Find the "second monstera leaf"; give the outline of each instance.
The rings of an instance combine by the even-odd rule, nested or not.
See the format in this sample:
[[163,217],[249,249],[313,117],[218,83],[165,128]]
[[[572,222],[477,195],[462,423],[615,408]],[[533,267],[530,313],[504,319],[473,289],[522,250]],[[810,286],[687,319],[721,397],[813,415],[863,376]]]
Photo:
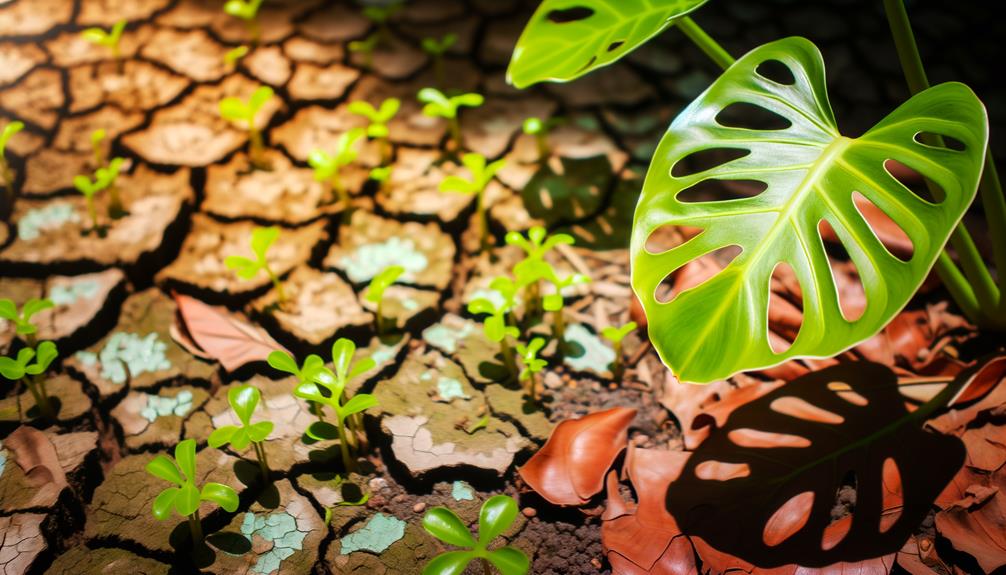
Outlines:
[[[705,383],[745,370],[769,367],[793,357],[830,357],[875,334],[907,303],[931,269],[950,234],[975,196],[987,142],[987,118],[983,105],[969,88],[959,83],[941,84],[916,95],[859,138],[843,137],[838,130],[827,96],[823,61],[819,50],[804,38],[788,38],[758,47],[738,61],[672,122],[653,159],[635,215],[631,248],[633,286],[647,314],[650,336],[662,359],[682,381]],[[790,266],[802,292],[803,323],[788,349],[776,352],[770,344],[768,322],[771,277],[779,265]],[[859,273],[867,303],[861,315],[853,320],[845,318],[821,233],[824,221],[832,227]],[[663,281],[688,262],[730,246],[741,252],[719,273],[665,301],[657,296]],[[915,248],[906,262],[887,250],[857,206],[864,199],[874,204],[904,232]],[[760,183],[765,189],[754,196],[722,201],[687,201],[689,191],[710,180],[738,184]],[[914,193],[890,173],[891,160],[909,167],[943,189],[944,199],[931,201]],[[702,230],[681,245],[659,252],[646,245],[652,234],[665,225]],[[740,125],[723,111],[737,106],[769,113],[780,123],[767,130]],[[684,159],[714,150],[733,155],[734,159],[691,174],[677,175],[695,159]],[[952,147],[930,145],[941,135]]]
[[600,67],[613,63],[668,27],[676,20],[704,4],[707,0],[544,0],[534,14],[519,39],[507,72],[508,81],[520,89],[541,81],[569,81]]

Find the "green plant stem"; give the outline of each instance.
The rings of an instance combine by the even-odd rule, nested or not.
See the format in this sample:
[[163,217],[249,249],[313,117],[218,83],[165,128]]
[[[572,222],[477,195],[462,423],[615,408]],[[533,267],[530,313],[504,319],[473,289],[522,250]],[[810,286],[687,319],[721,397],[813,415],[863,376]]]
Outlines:
[[566,346],[565,337],[565,328],[564,307],[559,307],[561,308],[553,312],[554,318],[554,328],[553,337],[557,340],[558,350],[560,357],[565,355]]
[[[948,266],[953,264],[952,259],[941,257],[937,262],[937,271],[950,293],[972,292],[977,302],[977,314],[968,316],[980,325],[992,327],[1006,327],[1006,317],[1004,313],[1000,287],[996,285],[973,240],[963,224],[959,224],[951,237],[951,242],[957,252],[963,274],[953,272]],[[914,95],[930,87],[903,0],[884,0],[884,5],[901,66],[910,92]],[[1002,266],[1006,259],[1006,230],[1001,225],[1006,222],[1006,206],[990,152],[987,150],[984,174],[979,187],[990,224],[989,229],[992,235],[997,266]],[[942,192],[927,180],[931,192],[937,200],[941,199]],[[965,305],[955,298],[964,310]],[[951,288],[950,284],[955,282],[959,284]],[[971,305],[969,296],[966,301]]]
[[480,243],[480,251],[486,251],[489,247],[489,242],[488,223],[486,215],[485,202],[485,190],[484,188],[477,193],[477,215]]
[[1006,201],[990,147],[986,151],[985,167],[979,186],[985,213],[992,242],[993,258],[999,276],[998,281],[1000,296],[996,313],[996,319],[1003,323],[1006,316],[1006,298],[1003,293],[1006,289]]
[[249,119],[250,158],[252,165],[257,168],[262,169],[267,167],[264,157],[264,144],[261,132],[254,126],[254,118]]
[[332,202],[341,202],[344,204],[344,208],[348,213],[350,200],[347,190],[342,180],[337,172],[332,175],[330,182],[332,193]]
[[719,66],[724,69],[728,68],[734,63],[735,59],[719,44],[713,39],[687,15],[677,20],[676,24],[682,32]]
[[542,130],[535,135],[536,145],[540,163],[544,163],[549,157],[551,152],[548,141],[548,135],[543,128]]
[[270,470],[268,464],[264,443],[262,442],[253,442],[262,475],[263,482],[268,484],[270,477]]
[[615,358],[613,364],[613,375],[615,380],[621,380],[624,372],[624,366],[622,345],[620,341],[613,343],[613,349],[615,354]]
[[379,139],[379,143],[381,159],[381,165],[384,166],[389,164],[391,160],[392,152],[392,147],[390,141],[388,137],[384,137]]
[[278,303],[282,306],[287,302],[286,294],[281,281],[277,275],[272,271],[267,264],[264,268],[276,291]]
[[340,443],[340,450],[345,469],[347,473],[355,470],[355,464],[350,454],[345,426],[342,417],[336,416],[337,426]]
[[503,339],[500,341],[501,351],[506,369],[508,370],[511,376],[514,381],[519,381],[519,372],[517,368],[514,352],[507,340],[507,336],[504,335]]
[[98,224],[97,213],[93,196],[93,194],[86,197],[86,201],[87,209],[92,225],[92,229],[97,232],[99,228]]
[[448,119],[450,138],[453,144],[452,147],[454,152],[460,152],[462,149],[462,139],[459,121],[456,114],[455,116]]
[[383,304],[383,297],[378,301],[375,316],[375,320],[377,335],[380,336],[384,334],[384,327]]
[[54,414],[51,403],[47,395],[43,384],[39,380],[37,375],[31,378],[25,378],[25,383],[33,397],[42,417],[50,420],[54,419]]
[[113,219],[118,219],[124,216],[125,212],[118,188],[115,184],[111,184],[108,190],[109,194],[108,216]]
[[192,537],[193,547],[195,547],[203,542],[203,533],[198,509],[195,512],[188,516],[188,521],[190,532]]

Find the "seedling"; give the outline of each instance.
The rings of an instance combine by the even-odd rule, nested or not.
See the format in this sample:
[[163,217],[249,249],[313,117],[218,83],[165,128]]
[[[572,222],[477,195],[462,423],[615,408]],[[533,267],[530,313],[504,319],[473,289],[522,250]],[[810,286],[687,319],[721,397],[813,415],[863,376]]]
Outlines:
[[418,100],[424,103],[423,113],[428,116],[447,119],[449,126],[449,131],[453,149],[457,151],[461,149],[463,144],[458,116],[459,107],[480,107],[484,102],[484,97],[476,93],[469,93],[448,97],[439,90],[429,87],[421,89],[417,96]]
[[349,42],[348,47],[350,52],[363,54],[364,62],[363,67],[368,70],[372,69],[373,65],[373,53],[381,39],[379,33],[375,33],[368,36],[363,40],[356,40]]
[[250,384],[228,390],[228,402],[241,421],[241,426],[224,426],[213,431],[208,439],[208,443],[211,447],[219,449],[223,445],[228,444],[237,451],[244,451],[250,444],[254,447],[264,483],[268,483],[270,475],[264,441],[273,430],[274,424],[270,421],[262,421],[252,424],[251,418],[261,398],[259,390]]
[[46,299],[31,298],[24,303],[19,314],[16,305],[11,299],[0,299],[0,318],[12,322],[15,326],[15,331],[17,335],[25,336],[25,340],[28,346],[34,348],[37,342],[36,335],[39,328],[31,320],[32,316],[46,309],[53,308],[54,304],[52,300]]
[[[298,368],[296,361],[291,355],[281,352],[270,353],[267,359],[269,365],[275,369],[288,373],[297,377],[299,383],[313,382],[315,378],[318,374],[326,369],[324,360],[319,356],[315,354],[311,354],[306,357],[302,365]],[[318,416],[320,420],[324,420],[324,413],[319,405],[309,401],[312,413]]]
[[336,142],[334,155],[319,149],[313,150],[308,157],[308,163],[314,170],[314,178],[320,182],[328,182],[332,202],[342,202],[348,212],[350,204],[350,198],[348,189],[340,176],[341,169],[355,161],[358,155],[356,148],[356,142],[365,134],[362,128],[354,128],[340,135]]
[[214,482],[206,482],[200,490],[196,483],[196,443],[194,439],[186,439],[177,444],[174,451],[174,460],[165,454],[159,454],[146,465],[146,471],[151,475],[174,484],[176,486],[166,488],[157,496],[152,505],[152,514],[158,520],[164,520],[171,516],[172,510],[187,518],[194,547],[203,542],[203,534],[199,512],[199,506],[202,501],[209,501],[217,504],[228,512],[234,512],[238,506],[238,496],[232,487]]
[[[16,357],[0,357],[0,375],[11,381],[23,381],[31,393],[42,416],[52,420],[56,415],[46,391],[45,382],[43,375],[59,354],[55,344],[50,341],[42,341],[36,348],[26,347],[20,349]],[[32,359],[36,360],[29,365]]]
[[386,189],[391,177],[393,170],[391,165],[376,167],[371,170],[368,178],[378,183],[379,189],[377,190],[382,191]]
[[250,144],[250,155],[253,165],[260,168],[268,168],[267,163],[263,157],[264,147],[262,136],[256,125],[256,115],[273,96],[274,92],[270,86],[260,86],[253,93],[247,102],[235,97],[227,97],[220,101],[219,110],[222,117],[229,121],[244,124],[249,134]]
[[118,219],[124,216],[126,212],[124,208],[118,188],[117,181],[125,161],[125,158],[117,157],[111,160],[107,166],[98,168],[95,172],[95,184],[99,190],[107,189],[109,194],[108,212],[108,216],[113,219]]
[[622,342],[627,335],[637,329],[637,325],[635,321],[631,321],[621,327],[608,326],[602,329],[601,334],[604,338],[611,342],[614,350],[615,356],[612,369],[615,379],[620,380],[624,372],[624,364],[623,357]]
[[[357,465],[350,451],[351,444],[355,447],[358,430],[350,417],[377,405],[377,400],[373,395],[360,393],[345,401],[345,387],[350,380],[374,368],[377,364],[373,358],[365,358],[353,364],[356,345],[350,340],[341,337],[332,346],[332,360],[334,372],[323,366],[316,367],[317,361],[305,361],[306,373],[304,368],[299,369],[302,379],[293,392],[295,396],[318,404],[321,408],[318,421],[309,426],[306,433],[311,439],[320,440],[338,438],[344,466],[347,471],[354,471]],[[269,364],[275,368],[288,373],[299,373],[295,359],[284,352],[273,351],[268,358]],[[336,427],[324,420],[324,407],[329,407],[335,415]]]
[[462,156],[462,162],[471,174],[470,180],[457,176],[449,176],[442,181],[439,186],[439,191],[473,195],[477,196],[477,214],[481,248],[486,249],[489,244],[488,224],[485,209],[485,191],[489,183],[495,176],[499,169],[503,167],[505,160],[501,159],[487,165],[485,157],[480,154],[469,153]]
[[422,571],[422,575],[455,575],[463,572],[472,560],[479,560],[486,575],[491,573],[490,564],[503,575],[524,575],[530,568],[530,561],[523,552],[511,546],[505,546],[490,550],[489,545],[512,525],[518,512],[517,505],[513,498],[505,495],[495,495],[486,500],[480,511],[478,539],[474,538],[457,514],[445,507],[434,507],[424,515],[423,526],[426,531],[442,542],[465,549],[442,553],[430,561]]
[[260,271],[264,271],[272,283],[276,291],[277,299],[280,306],[285,305],[287,298],[283,286],[278,276],[270,267],[267,258],[267,251],[279,236],[280,231],[277,226],[257,227],[253,230],[250,243],[255,259],[235,255],[227,256],[225,260],[225,265],[236,272],[239,278],[243,280],[249,280],[258,275]]
[[526,383],[529,396],[532,402],[536,401],[536,392],[538,380],[537,374],[546,366],[546,361],[537,357],[538,352],[544,347],[546,341],[542,338],[536,337],[526,346],[520,343],[516,344],[517,352],[521,357],[522,362],[524,366],[519,375],[519,380]]
[[224,62],[228,69],[232,70],[236,67],[238,62],[246,56],[250,51],[249,47],[245,45],[241,45],[227,51],[224,56]]
[[121,72],[123,63],[121,55],[120,41],[127,24],[127,20],[123,19],[117,22],[107,31],[99,27],[93,27],[85,29],[81,33],[81,37],[90,43],[108,48],[111,52],[112,56],[116,63],[117,69]]
[[[560,352],[565,351],[565,338],[564,297],[561,291],[571,286],[589,283],[591,279],[587,276],[582,274],[572,274],[563,278],[559,277],[557,271],[549,264],[541,259],[535,267],[544,266],[544,277],[554,286],[555,292],[544,296],[542,302],[544,311],[553,313],[553,336],[558,342]],[[538,276],[538,272],[534,271],[533,275]]]
[[384,334],[384,330],[387,320],[383,314],[383,305],[384,293],[388,287],[394,283],[405,271],[403,267],[398,265],[393,265],[383,270],[372,279],[365,296],[367,301],[376,304],[375,322],[378,335]]
[[395,1],[385,5],[371,6],[365,7],[363,11],[364,16],[376,24],[378,29],[375,35],[379,40],[379,42],[387,44],[390,40],[390,31],[388,27],[388,22],[392,16],[401,10],[402,6],[402,1]]
[[349,104],[348,109],[351,113],[365,117],[369,122],[366,132],[367,137],[378,142],[381,150],[381,162],[383,166],[391,161],[391,147],[389,139],[389,130],[387,125],[393,118],[399,110],[401,101],[396,98],[388,98],[383,101],[379,108],[375,109],[373,105],[365,101],[354,101]]
[[107,134],[106,130],[98,128],[91,133],[90,140],[92,151],[92,161],[95,168],[104,166],[106,162],[104,148],[103,144],[106,138]]
[[571,245],[576,242],[571,235],[560,233],[548,236],[546,230],[540,226],[535,226],[529,230],[526,239],[521,233],[513,231],[506,234],[505,240],[508,245],[515,245],[524,250],[526,258],[514,266],[514,273],[521,285],[525,286],[527,306],[525,313],[533,317],[541,307],[540,288],[540,280],[548,278],[547,273],[552,266],[541,266],[537,262],[544,262],[544,256],[558,245]]
[[421,43],[422,49],[430,55],[432,60],[435,77],[438,85],[443,87],[445,83],[444,62],[444,54],[457,43],[458,37],[456,34],[450,33],[439,39],[431,38],[424,38]]
[[257,45],[260,39],[261,31],[257,16],[263,0],[228,0],[224,6],[224,10],[227,14],[243,20],[248,31],[251,37],[252,44]]
[[0,135],[0,175],[3,179],[5,188],[8,198],[8,204],[13,205],[14,193],[13,187],[14,181],[14,177],[6,157],[6,148],[10,139],[24,128],[23,122],[19,121],[13,121],[5,125]]
[[503,302],[498,306],[492,301],[486,298],[478,298],[471,301],[468,305],[468,311],[472,314],[489,314],[483,324],[484,334],[489,340],[500,344],[501,354],[505,365],[513,380],[519,380],[519,375],[513,349],[510,345],[509,338],[517,338],[520,334],[518,328],[507,323],[507,314],[513,310],[517,287],[508,277],[498,277],[490,284],[491,288],[502,296]]
[[552,129],[561,123],[559,119],[552,119],[542,120],[536,117],[526,118],[522,125],[522,128],[524,133],[535,137],[538,154],[539,158],[539,162],[544,163],[549,158],[551,151],[548,140],[548,136]]

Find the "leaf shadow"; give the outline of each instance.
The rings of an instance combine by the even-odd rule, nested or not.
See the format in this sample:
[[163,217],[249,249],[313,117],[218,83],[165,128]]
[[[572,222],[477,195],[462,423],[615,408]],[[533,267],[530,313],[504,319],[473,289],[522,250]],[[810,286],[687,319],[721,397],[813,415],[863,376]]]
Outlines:
[[[867,560],[897,552],[928,514],[934,501],[963,464],[965,452],[961,440],[924,429],[925,418],[909,412],[893,372],[881,364],[852,361],[807,374],[739,408],[692,453],[680,475],[667,489],[666,506],[686,535],[699,538],[712,547],[763,568],[794,564],[812,567]],[[843,517],[832,520],[839,492],[848,489],[850,477],[856,493],[855,503]]]
[[612,165],[607,155],[597,155],[584,158],[560,157],[557,169],[548,163],[542,164],[532,176],[521,192],[525,208],[532,217],[542,219],[549,225],[574,221],[595,213],[601,208],[613,177]]

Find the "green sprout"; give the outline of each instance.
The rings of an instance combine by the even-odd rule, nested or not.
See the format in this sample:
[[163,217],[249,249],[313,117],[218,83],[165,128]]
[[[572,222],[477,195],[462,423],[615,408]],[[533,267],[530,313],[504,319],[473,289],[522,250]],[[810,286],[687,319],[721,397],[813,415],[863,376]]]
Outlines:
[[552,269],[551,266],[541,266],[537,262],[544,262],[544,258],[547,253],[559,245],[572,245],[575,241],[572,235],[560,233],[548,236],[546,230],[540,226],[535,226],[529,230],[526,239],[521,233],[513,231],[506,234],[505,240],[508,245],[515,245],[524,250],[526,258],[514,266],[514,273],[520,283],[526,290],[526,296],[527,308],[525,313],[530,317],[534,317],[541,308],[540,285],[540,280],[548,278],[547,272]]
[[459,108],[463,106],[468,107],[480,107],[484,102],[484,97],[477,93],[467,93],[449,97],[435,88],[428,87],[420,90],[417,95],[417,99],[424,104],[423,113],[430,117],[447,119],[449,126],[449,131],[454,151],[459,151],[463,145],[458,115]]
[[224,6],[224,11],[229,15],[243,20],[250,35],[253,45],[257,45],[260,39],[261,31],[259,23],[257,18],[258,12],[264,0],[228,0]]
[[260,168],[268,168],[263,156],[264,148],[262,136],[256,125],[256,116],[263,107],[274,95],[273,89],[268,86],[260,86],[253,93],[247,102],[235,97],[227,97],[220,101],[219,110],[222,117],[226,120],[238,123],[243,123],[248,131],[250,142],[250,155],[253,165]]
[[91,133],[90,140],[92,151],[92,162],[95,167],[100,167],[105,165],[105,154],[103,144],[107,136],[106,130],[100,128],[95,130]]
[[422,575],[457,575],[463,572],[471,561],[479,560],[486,575],[491,573],[490,564],[503,575],[524,575],[530,568],[529,558],[521,551],[509,545],[490,550],[489,545],[512,525],[517,516],[518,508],[513,498],[505,495],[495,495],[486,500],[480,511],[478,537],[477,541],[456,513],[445,507],[435,507],[427,511],[423,519],[423,529],[442,542],[465,549],[442,553],[430,561],[423,569]]
[[213,431],[208,440],[208,444],[215,449],[227,444],[238,451],[243,451],[251,444],[255,450],[263,481],[268,484],[270,474],[264,441],[273,430],[274,424],[270,421],[263,421],[252,424],[251,418],[261,398],[260,391],[255,387],[247,384],[228,390],[228,402],[240,420],[242,426],[224,426]]
[[369,174],[369,179],[378,182],[379,187],[378,191],[382,191],[386,189],[391,177],[394,168],[390,165],[372,168]]
[[536,337],[526,346],[520,343],[516,345],[517,352],[520,356],[524,366],[519,375],[519,381],[526,382],[528,394],[532,401],[536,401],[537,375],[546,365],[546,361],[537,357],[538,352],[544,347],[546,341],[542,338]]
[[[274,351],[269,355],[268,362],[274,369],[297,375],[301,380],[294,390],[294,396],[316,403],[321,408],[318,412],[319,421],[310,425],[306,432],[307,436],[315,440],[338,438],[345,471],[355,471],[356,463],[349,447],[356,448],[357,434],[363,430],[357,419],[350,417],[377,405],[377,400],[372,394],[359,393],[347,399],[345,393],[345,387],[350,380],[374,368],[377,364],[373,358],[365,358],[353,364],[356,346],[350,339],[340,338],[332,346],[332,362],[335,368],[334,372],[319,364],[320,358],[309,356],[302,368],[298,369],[295,358],[284,352]],[[336,417],[336,427],[324,420],[324,407],[330,407]]]
[[224,62],[227,67],[232,70],[236,67],[237,63],[246,56],[250,51],[249,47],[245,45],[239,46],[228,50],[224,55]]
[[350,103],[348,107],[349,112],[365,117],[369,122],[366,132],[367,137],[378,142],[380,146],[382,165],[388,164],[391,159],[391,147],[389,139],[389,130],[387,125],[398,112],[401,102],[396,98],[389,98],[384,100],[378,109],[366,101],[355,101]]
[[489,234],[485,203],[485,190],[498,171],[503,167],[505,160],[501,159],[487,165],[485,157],[480,154],[469,153],[462,156],[462,164],[467,168],[471,176],[469,180],[458,176],[449,176],[442,181],[439,186],[439,191],[473,195],[477,196],[477,214],[481,249],[486,249],[489,244]]
[[390,32],[388,26],[391,17],[402,9],[403,1],[398,0],[384,5],[367,6],[363,10],[363,15],[372,22],[377,25],[377,31],[375,35],[379,40],[379,42],[387,44],[390,40]]
[[601,336],[611,342],[615,353],[615,357],[612,370],[616,380],[620,380],[624,371],[624,367],[622,346],[622,342],[627,335],[637,329],[637,325],[635,321],[631,321],[619,328],[612,326],[605,327],[601,331]]
[[522,129],[524,133],[535,137],[538,154],[539,158],[539,162],[545,162],[551,154],[551,151],[548,140],[548,136],[552,129],[562,122],[557,119],[552,119],[542,120],[536,117],[531,117],[524,120],[522,125]]
[[199,512],[200,502],[205,501],[214,502],[228,512],[234,512],[238,506],[238,496],[233,488],[219,483],[207,482],[200,489],[196,483],[196,442],[192,439],[186,439],[177,444],[174,451],[174,460],[165,454],[159,454],[146,465],[146,471],[151,475],[174,484],[160,492],[152,504],[152,514],[158,520],[164,520],[171,516],[172,509],[182,516],[187,518],[194,547],[203,541],[203,534]]
[[483,329],[485,335],[489,340],[500,344],[501,354],[505,365],[513,380],[519,380],[519,375],[513,349],[510,345],[509,338],[519,338],[520,332],[517,327],[508,324],[507,315],[513,310],[517,287],[509,277],[498,277],[490,284],[490,288],[502,296],[502,302],[498,306],[488,298],[477,298],[468,303],[468,312],[475,315],[484,314],[490,314],[484,321]]
[[267,251],[279,236],[280,231],[277,226],[257,227],[253,230],[250,243],[255,259],[246,258],[242,256],[233,255],[225,257],[225,265],[236,272],[239,278],[243,280],[249,280],[255,277],[260,271],[264,271],[272,283],[276,291],[277,299],[280,306],[285,305],[287,298],[283,286],[278,276],[270,267],[267,258]]
[[14,177],[6,157],[6,148],[10,139],[24,128],[24,123],[20,121],[13,121],[5,125],[0,135],[0,177],[2,177],[7,195],[9,204],[13,204],[14,194],[13,183],[14,185]]
[[335,144],[335,153],[331,154],[319,149],[313,150],[308,157],[308,163],[314,170],[315,181],[328,182],[332,202],[341,202],[348,212],[350,205],[350,197],[348,189],[340,176],[340,169],[354,162],[358,155],[356,143],[364,134],[364,130],[360,128],[354,128],[340,135]]
[[[565,320],[564,313],[565,301],[562,291],[566,288],[591,282],[591,278],[585,275],[576,273],[560,278],[556,270],[550,264],[540,259],[534,267],[544,267],[543,273],[545,278],[554,286],[555,292],[544,296],[542,300],[543,311],[553,313],[553,337],[558,341],[560,353],[565,350]],[[533,276],[538,277],[540,272],[532,271]]]
[[363,54],[364,60],[363,66],[367,71],[373,68],[373,53],[381,39],[379,33],[375,33],[368,36],[363,40],[356,40],[349,42],[348,47],[350,52]]
[[393,284],[405,271],[403,267],[398,265],[393,265],[385,269],[372,278],[365,297],[367,301],[376,304],[376,308],[375,321],[377,333],[382,336],[388,319],[383,316],[383,304],[384,294],[387,288]]
[[36,335],[39,328],[31,322],[32,316],[46,309],[54,308],[54,302],[49,299],[32,298],[26,301],[19,312],[15,303],[11,299],[3,298],[0,302],[0,318],[12,322],[15,326],[15,334],[25,336],[25,340],[29,347],[35,347],[37,342]]
[[[46,391],[43,375],[50,365],[58,356],[58,351],[54,342],[44,341],[38,344],[37,348],[27,347],[20,349],[16,357],[0,357],[0,375],[13,382],[23,381],[31,393],[39,410],[43,417],[52,420],[55,416],[55,412]],[[29,365],[32,359],[36,361]]]
[[445,82],[444,61],[444,54],[457,43],[458,37],[455,33],[449,33],[439,39],[433,38],[424,38],[421,43],[422,49],[431,56],[436,80],[438,85],[443,86]]
[[126,213],[120,197],[116,183],[126,159],[117,157],[111,160],[107,166],[101,167],[95,171],[93,180],[85,175],[76,175],[73,180],[74,187],[85,197],[88,213],[91,220],[91,227],[89,231],[94,231],[101,235],[105,234],[103,228],[99,226],[95,198],[97,193],[104,190],[109,190],[108,216],[114,219],[122,217]]
[[127,20],[123,19],[117,22],[107,31],[99,27],[93,27],[85,29],[81,33],[81,37],[85,40],[93,44],[106,47],[110,50],[119,70],[122,71],[122,61],[120,45],[120,41],[127,24]]

